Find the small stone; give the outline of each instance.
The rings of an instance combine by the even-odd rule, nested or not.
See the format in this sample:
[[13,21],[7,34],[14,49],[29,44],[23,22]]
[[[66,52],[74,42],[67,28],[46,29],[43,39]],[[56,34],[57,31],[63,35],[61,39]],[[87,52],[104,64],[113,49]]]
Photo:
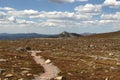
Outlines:
[[6,59],[0,59],[0,62],[6,62],[8,60]]
[[68,75],[73,76],[73,74],[71,73],[67,73]]
[[8,78],[4,78],[6,79],[2,79],[4,80],[8,80]]
[[0,67],[0,74],[3,74],[6,70],[5,69],[1,69]]
[[109,77],[106,77],[105,80],[109,80]]
[[94,45],[90,44],[92,45],[87,46],[91,48],[92,47],[94,47]]
[[114,56],[114,54],[113,53],[109,53],[109,56]]
[[27,76],[32,76],[32,74],[30,73],[28,73]]
[[46,64],[51,63],[51,60],[49,59],[48,58],[45,62]]
[[28,71],[24,70],[26,71],[22,71],[21,74],[24,75],[30,72]]
[[31,70],[31,68],[27,68],[24,67],[20,69],[24,70]]
[[27,47],[29,46],[25,47],[25,49],[29,51],[30,49],[31,51],[31,47]]
[[56,80],[66,80],[66,78],[62,76],[59,76],[54,79]]
[[23,78],[19,78],[21,79],[17,79],[20,80],[25,80]]
[[9,74],[5,75],[5,78],[8,78],[13,77],[13,74]]
[[117,61],[116,65],[120,66],[120,63],[118,62]]

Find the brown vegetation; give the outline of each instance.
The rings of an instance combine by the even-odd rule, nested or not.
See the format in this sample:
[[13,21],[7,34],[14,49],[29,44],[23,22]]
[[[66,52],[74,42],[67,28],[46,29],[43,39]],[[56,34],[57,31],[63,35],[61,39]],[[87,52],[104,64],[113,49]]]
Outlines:
[[[13,64],[12,61],[16,61],[18,63],[20,60],[22,64],[21,66],[17,64],[15,64],[19,67],[14,71],[18,71],[15,73],[18,74],[19,73],[19,68],[21,67],[31,67],[35,74],[39,72],[37,68],[33,68],[33,64],[34,62],[30,55],[27,53],[18,53],[10,51],[11,50],[15,51],[14,50],[15,48],[29,46],[33,49],[36,50],[41,50],[42,52],[36,55],[40,55],[47,59],[50,59],[61,71],[59,75],[65,76],[67,79],[68,80],[120,80],[120,37],[120,33],[118,32],[117,31],[115,36],[115,32],[113,36],[112,37],[112,33],[108,34],[96,35],[87,37],[73,38],[59,39],[61,38],[47,39],[32,39],[26,40],[8,41],[0,41],[1,46],[0,44],[1,51],[0,52],[1,56],[0,58],[3,58],[3,55],[5,59],[11,59],[10,63],[4,63],[4,66],[0,65],[1,68],[5,68],[5,66],[9,64],[10,67],[13,68]],[[14,55],[15,57],[16,53],[18,57],[16,59],[14,59],[12,55]],[[31,63],[27,65],[26,66],[26,62]],[[2,49],[4,49],[6,50],[4,52]],[[6,56],[8,55],[12,57],[10,57]],[[10,49],[9,51],[7,50],[6,49]],[[20,57],[21,55],[21,58],[18,58]],[[3,63],[1,62],[0,62],[1,64]]]

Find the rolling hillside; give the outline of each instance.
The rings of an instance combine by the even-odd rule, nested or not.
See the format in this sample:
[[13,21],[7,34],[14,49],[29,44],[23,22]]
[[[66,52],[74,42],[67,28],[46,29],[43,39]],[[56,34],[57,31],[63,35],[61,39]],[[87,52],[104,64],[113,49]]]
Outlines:
[[115,31],[117,32],[112,32],[106,33],[96,34],[88,36],[87,37],[91,38],[89,37],[94,38],[120,38],[120,31]]

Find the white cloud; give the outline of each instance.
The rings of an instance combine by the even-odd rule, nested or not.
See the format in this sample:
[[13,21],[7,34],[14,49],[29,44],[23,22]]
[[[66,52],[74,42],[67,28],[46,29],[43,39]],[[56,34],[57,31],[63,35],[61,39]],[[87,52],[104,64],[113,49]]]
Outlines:
[[31,15],[30,18],[71,18],[74,14],[75,13],[69,12],[62,12],[58,11],[60,12],[55,11],[49,12],[41,11],[43,12],[39,12],[39,14],[35,15]]
[[16,19],[16,23],[21,24],[32,24],[36,22],[30,21],[29,21],[22,19]]
[[6,13],[4,12],[0,12],[0,16],[6,15]]
[[16,11],[18,10],[12,11],[8,11],[8,15],[13,15],[19,17],[23,17],[33,15],[35,15],[39,13],[38,11],[30,9],[31,10],[26,10]]
[[16,9],[13,8],[7,7],[0,7],[0,10],[12,11]]
[[17,20],[14,18],[16,17],[12,16],[8,18],[9,21],[14,22]]
[[114,28],[115,27],[116,28],[120,28],[119,24],[120,26],[120,12],[117,12],[113,14],[103,14],[101,15],[101,19],[99,20],[99,24],[108,26],[112,26]]
[[56,19],[69,20],[82,20],[85,19],[83,20],[91,18],[90,15],[86,15],[78,13],[70,12],[59,12],[61,11],[57,12],[58,11],[47,12],[43,11],[45,12],[40,12],[39,14],[35,15],[28,16],[31,18],[44,19]]
[[39,14],[37,13],[39,12],[31,9],[29,10],[24,10],[23,13],[29,15]]
[[[102,6],[103,5],[97,5],[89,4],[85,4],[87,5],[82,5],[75,7],[74,11],[72,12],[64,11],[66,12],[58,11],[40,11],[29,9],[30,10],[25,9],[27,10],[11,10],[5,11],[1,10],[0,13],[0,26],[5,26],[28,27],[32,26],[32,28],[35,27],[75,27],[73,26],[78,27],[94,27],[92,26],[96,27],[100,25],[108,25],[112,26],[112,25],[114,26],[119,25],[120,21],[120,12],[116,12],[115,14],[102,14],[101,10]],[[97,19],[96,17],[97,15]],[[99,16],[100,15],[102,16]]]
[[2,12],[0,12],[0,19],[3,19],[6,15],[6,13]]
[[103,19],[116,20],[120,20],[120,12],[116,12],[115,14],[102,14],[101,17]]
[[120,6],[120,1],[114,0],[105,0],[103,5],[108,6],[111,8],[119,8]]
[[87,0],[48,0],[55,3],[66,3],[66,2],[70,3],[78,1],[83,2],[89,1]]
[[91,4],[87,4],[84,6],[80,6],[82,5],[75,7],[75,9],[74,10],[81,13],[99,13],[101,11],[102,5],[95,5]]
[[100,20],[100,22],[99,20],[100,24],[111,24],[120,23],[120,21],[116,20]]

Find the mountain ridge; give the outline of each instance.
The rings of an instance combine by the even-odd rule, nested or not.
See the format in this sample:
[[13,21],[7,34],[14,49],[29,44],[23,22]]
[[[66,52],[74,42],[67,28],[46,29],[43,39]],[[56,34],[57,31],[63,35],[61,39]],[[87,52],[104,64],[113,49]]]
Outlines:
[[68,32],[64,31],[64,32],[57,34],[45,34],[31,33],[0,33],[0,40],[11,40],[22,39],[37,38],[76,38],[81,37],[96,38],[102,38],[111,37],[115,38],[116,37],[120,38],[120,31],[111,32],[105,33],[101,33],[97,34],[93,33],[83,33],[81,34]]

